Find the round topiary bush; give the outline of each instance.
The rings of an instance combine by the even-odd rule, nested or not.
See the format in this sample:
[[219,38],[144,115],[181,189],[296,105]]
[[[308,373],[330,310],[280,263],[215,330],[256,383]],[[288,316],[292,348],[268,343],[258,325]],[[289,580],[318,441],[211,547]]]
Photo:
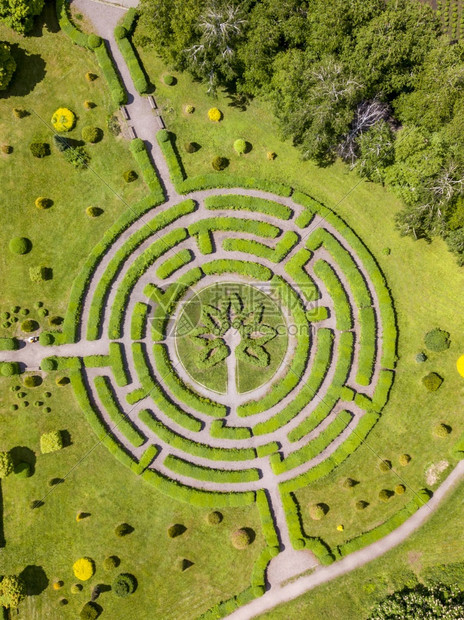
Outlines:
[[87,126],[82,129],[82,139],[86,142],[92,143],[96,143],[102,140],[103,136],[103,132],[101,128],[93,126]]
[[401,454],[399,457],[399,462],[402,467],[407,466],[411,460],[411,456],[408,454]]
[[367,508],[369,504],[367,501],[362,500],[358,500],[355,505],[356,509],[356,510],[361,511]]
[[62,325],[63,321],[63,319],[62,317],[57,315],[54,315],[49,318],[49,324],[52,326],[58,326]]
[[40,438],[40,449],[42,454],[46,454],[54,452],[61,450],[64,446],[63,436],[61,430],[52,431],[42,434]]
[[171,75],[165,75],[163,79],[163,80],[166,85],[171,86],[175,85],[177,81],[175,77]]
[[436,437],[442,438],[446,438],[450,434],[452,429],[449,425],[443,423],[439,423],[441,424],[437,424],[434,428],[433,433]]
[[95,49],[101,46],[102,44],[102,38],[99,36],[94,34],[90,34],[88,37],[87,41],[88,45],[91,49]]
[[38,197],[35,201],[35,206],[40,209],[44,210],[49,208],[53,205],[53,201],[49,198],[43,197]]
[[158,131],[157,136],[158,141],[162,143],[167,142],[170,140],[170,136],[169,132],[165,129],[162,129]]
[[346,489],[350,489],[354,488],[357,484],[357,481],[351,478],[347,478],[343,481],[343,485],[342,486]]
[[424,342],[427,348],[432,351],[437,352],[442,352],[448,349],[450,345],[450,334],[447,332],[438,328],[435,328],[427,333],[424,338]]
[[39,326],[38,322],[33,319],[27,319],[21,323],[21,330],[26,333],[30,333],[38,330]]
[[103,562],[103,566],[105,570],[109,571],[119,566],[120,562],[120,558],[114,555],[113,555],[105,558]]
[[91,218],[94,218],[99,216],[103,213],[103,209],[102,209],[98,207],[90,206],[86,208],[86,215]]
[[392,469],[392,465],[391,461],[387,460],[381,460],[379,463],[379,469],[384,473],[389,471]]
[[212,165],[213,169],[217,171],[221,171],[225,169],[228,166],[229,162],[227,158],[220,156],[216,156],[212,161]]
[[16,254],[23,255],[28,253],[32,249],[32,245],[31,241],[27,238],[23,237],[16,237],[11,239],[9,243],[9,248],[11,252]]
[[100,613],[100,608],[95,602],[89,601],[84,605],[79,614],[80,620],[95,620],[99,617]]
[[196,152],[197,150],[196,144],[192,142],[187,142],[184,144],[184,148],[186,152],[191,154]]
[[39,337],[39,341],[42,346],[48,346],[52,345],[55,341],[55,338],[53,334],[49,332],[42,332]]
[[24,377],[23,382],[25,386],[31,388],[36,387],[42,384],[42,377],[38,375],[28,375]]
[[71,594],[77,594],[81,592],[83,588],[82,584],[78,583],[74,584],[72,584],[70,590]]
[[121,537],[128,535],[134,531],[134,528],[129,524],[124,522],[120,524],[115,528],[115,532],[116,536]]
[[24,308],[20,310],[20,314],[24,316],[30,315],[29,314],[30,312],[28,308]]
[[10,154],[13,152],[13,148],[11,145],[3,144],[1,148],[2,152],[5,154]]
[[443,378],[435,372],[431,372],[422,379],[422,382],[424,386],[428,391],[433,392],[439,389],[439,388],[443,382]]
[[249,528],[241,528],[231,533],[231,541],[233,546],[237,549],[244,549],[252,543],[254,539],[254,532]]
[[397,484],[395,488],[395,493],[399,495],[405,494],[404,493],[406,489],[405,485],[401,484]]
[[48,143],[44,143],[40,142],[38,143],[31,143],[29,146],[32,155],[37,158],[43,158],[49,155],[50,155],[50,147]]
[[121,573],[115,580],[112,585],[112,589],[117,596],[121,597],[125,597],[131,594],[136,590],[137,586],[137,581],[134,575],[127,573]]
[[416,355],[415,359],[417,363],[424,363],[426,360],[427,362],[427,357],[425,353],[424,352],[420,352]]
[[267,159],[270,161],[274,161],[272,160],[276,159],[277,155],[275,152],[271,151],[267,152]]
[[187,104],[184,106],[184,110],[186,114],[190,114],[194,113],[195,109],[193,105],[189,104]]
[[177,523],[170,526],[167,531],[169,539],[170,538],[175,538],[184,534],[187,529],[183,524]]
[[247,152],[247,145],[246,141],[242,138],[238,138],[240,139],[235,140],[233,146],[234,149],[238,155],[241,155]]
[[76,116],[70,109],[62,107],[57,109],[54,113],[51,120],[52,124],[54,128],[57,132],[67,132],[73,129],[75,125],[76,121]]
[[27,478],[31,476],[32,474],[32,467],[29,463],[25,462],[20,462],[15,465],[14,470],[15,475],[19,478]]
[[5,377],[9,377],[18,374],[20,374],[20,368],[18,363],[14,362],[3,362],[0,367],[0,374]]
[[327,505],[326,504],[318,503],[319,504],[314,504],[309,507],[309,513],[310,517],[314,520],[319,520],[323,518],[327,513],[329,509]]
[[394,494],[391,490],[386,489],[382,489],[379,493],[379,499],[383,502],[388,502],[390,499]]
[[91,72],[87,72],[85,75],[87,81],[91,82],[96,80],[98,77],[97,75]]
[[133,170],[128,170],[123,173],[124,180],[128,183],[132,182],[138,179],[138,174]]
[[206,522],[210,525],[217,525],[221,523],[223,519],[223,516],[221,512],[217,511],[211,511],[206,517]]
[[294,541],[294,548],[297,550],[301,550],[305,548],[306,544],[304,539],[300,538],[299,538]]
[[95,571],[95,567],[94,563],[92,559],[87,557],[82,557],[76,561],[73,565],[73,572],[76,578],[77,578],[81,581],[86,581],[90,579],[94,575]]
[[115,28],[114,33],[115,38],[120,40],[121,39],[125,38],[128,36],[128,32],[126,28],[124,26],[120,25]]
[[19,407],[17,404],[13,404],[10,406],[10,410],[12,411],[16,411],[20,408]]
[[209,109],[208,113],[208,117],[210,121],[217,122],[221,121],[223,117],[222,113],[219,109],[214,107],[214,108]]
[[46,372],[49,372],[57,369],[57,362],[55,358],[46,358],[44,359],[43,359],[40,365],[40,369]]

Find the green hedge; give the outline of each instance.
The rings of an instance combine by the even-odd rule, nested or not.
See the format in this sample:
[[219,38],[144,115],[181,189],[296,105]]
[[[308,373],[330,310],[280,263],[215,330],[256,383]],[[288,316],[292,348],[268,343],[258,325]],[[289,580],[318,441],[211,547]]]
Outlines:
[[302,385],[299,393],[292,399],[290,403],[272,417],[263,422],[256,424],[253,430],[253,435],[261,435],[273,432],[287,424],[311,402],[322,384],[329,368],[332,356],[334,335],[332,330],[326,328],[322,328],[316,331],[317,343],[316,353],[309,378],[306,383]]
[[173,273],[193,260],[194,256],[190,249],[184,249],[171,256],[164,262],[159,266],[156,272],[157,277],[161,279],[165,279],[172,275]]
[[224,273],[235,273],[259,280],[264,281],[269,281],[272,277],[272,273],[270,269],[258,263],[254,263],[246,261],[223,259],[220,259],[211,261],[202,265],[203,272],[207,275],[220,275]]
[[144,141],[139,138],[134,138],[130,144],[130,149],[133,156],[137,163],[143,178],[153,196],[157,196],[160,200],[165,198],[164,191],[156,171],[153,165],[149,154],[146,148]]
[[207,398],[201,396],[183,382],[178,376],[170,361],[166,347],[162,344],[155,343],[153,347],[153,352],[156,368],[163,381],[171,392],[185,405],[197,411],[210,416],[219,417],[224,417],[226,414],[226,407]]
[[138,12],[136,8],[132,7],[133,8],[129,8],[124,16],[121,24],[129,34],[133,34],[132,33],[135,27],[138,16]]
[[343,557],[367,546],[383,538],[395,530],[401,525],[421,507],[429,501],[431,494],[425,489],[421,489],[416,495],[414,499],[407,503],[404,507],[383,523],[369,531],[364,533],[359,536],[348,541],[338,547],[339,554]]
[[119,48],[123,56],[137,91],[141,94],[145,94],[149,91],[150,85],[136,52],[129,37],[126,36],[122,38],[115,37]]
[[[308,333],[299,333],[297,339],[297,343],[293,357],[288,371],[284,377],[276,382],[265,396],[257,401],[249,401],[241,405],[237,409],[238,416],[247,416],[252,415],[266,411],[278,403],[284,398],[293,390],[300,380],[306,368],[309,351],[309,325],[308,327]],[[304,309],[299,298],[293,290],[283,279],[278,276],[273,276],[271,283],[273,289],[281,304],[286,306],[291,312],[294,322],[301,327],[307,324]]]
[[280,235],[281,229],[269,223],[260,221],[230,217],[224,217],[218,216],[199,220],[189,226],[188,230],[191,236],[197,235],[212,231],[217,231],[238,232],[256,235],[262,237],[274,239]]
[[374,308],[366,307],[359,310],[360,336],[360,341],[358,367],[356,378],[356,382],[360,385],[367,386],[371,383],[376,357],[376,320]]
[[14,351],[19,349],[19,341],[14,337],[10,338],[6,337],[2,338],[0,338],[0,351]]
[[231,440],[243,440],[251,437],[252,433],[250,429],[246,427],[231,427],[227,426],[225,420],[212,420],[210,427],[210,435],[215,438],[221,438]]
[[214,448],[210,446],[193,441],[178,434],[168,428],[151,412],[147,410],[143,410],[138,414],[141,421],[162,440],[169,444],[172,448],[176,448],[188,454],[215,461],[238,461],[253,460],[256,456],[256,451],[252,448]]
[[143,392],[142,397],[150,396],[163,413],[176,424],[193,432],[198,432],[202,429],[203,425],[198,419],[186,412],[174,402],[170,399],[161,386],[152,375],[149,368],[144,347],[141,343],[133,343],[132,347],[134,364],[138,376],[143,388]]
[[164,465],[173,472],[185,476],[198,480],[222,483],[231,483],[252,482],[260,479],[260,474],[258,470],[253,468],[238,470],[224,470],[200,466],[180,458],[173,455],[168,455],[164,461]]
[[179,155],[175,146],[175,135],[164,129],[158,131],[157,136],[158,143],[165,158],[168,166],[171,179],[176,189],[180,193],[187,193],[185,192],[180,192],[179,189],[185,178],[185,172]]
[[333,421],[316,437],[299,449],[289,454],[286,458],[282,459],[280,453],[273,454],[270,458],[272,468],[275,474],[277,475],[295,468],[304,463],[308,462],[322,452],[348,427],[354,415],[347,411],[341,411]]
[[127,103],[127,94],[114,65],[109,52],[105,41],[102,41],[101,45],[93,49],[94,50],[97,61],[108,83],[113,101],[118,107]]
[[297,226],[303,229],[308,227],[313,220],[315,215],[314,211],[308,208],[306,208],[296,217],[295,222]]
[[143,242],[183,216],[188,214],[194,211],[196,206],[194,200],[185,200],[155,216],[144,226],[132,234],[129,238],[115,254],[109,263],[104,273],[101,277],[96,287],[91,303],[87,332],[87,340],[98,340],[100,326],[102,321],[102,317],[109,289],[116,278],[123,265]]
[[88,48],[88,35],[82,32],[75,26],[71,20],[68,9],[69,3],[67,0],[56,0],[56,9],[57,17],[60,27],[73,42],[81,47]]
[[111,432],[116,428],[129,440],[132,445],[139,447],[146,442],[146,437],[136,428],[128,417],[120,408],[115,395],[112,389],[110,379],[105,376],[97,376],[94,381],[97,392],[101,401],[111,420],[114,425],[110,430]]
[[331,266],[325,260],[318,260],[314,266],[314,272],[323,282],[333,302],[335,311],[337,329],[344,331],[352,329],[353,325],[352,312],[348,297],[341,282],[337,274]]
[[291,231],[288,231],[283,234],[281,239],[277,243],[274,249],[257,241],[238,238],[228,238],[223,241],[223,248],[227,251],[237,251],[252,254],[258,257],[266,259],[275,263],[281,263],[298,242],[299,238],[297,234]]
[[315,301],[320,298],[320,294],[314,281],[304,268],[311,258],[313,254],[308,250],[302,249],[293,256],[285,265],[285,270],[294,281],[308,302]]
[[141,475],[149,466],[155,458],[156,458],[160,451],[159,447],[155,445],[150,445],[145,451],[142,455],[139,462],[131,467],[131,468],[137,475]]
[[132,263],[119,286],[116,293],[111,310],[108,333],[110,339],[119,339],[122,335],[122,325],[124,316],[132,289],[140,278],[153,264],[158,258],[183,241],[188,237],[187,229],[179,228],[170,232],[153,242],[150,247],[137,257]]
[[109,344],[109,352],[110,364],[112,368],[116,382],[119,387],[124,387],[132,383],[126,367],[124,357],[124,344],[113,342]]
[[146,304],[142,302],[136,302],[132,316],[131,323],[131,340],[139,340],[144,338],[146,330],[147,318],[150,307]]
[[277,441],[273,441],[266,444],[259,446],[257,446],[257,453],[258,457],[262,457],[267,456],[276,452],[280,449],[280,445]]
[[213,253],[214,249],[213,244],[213,237],[210,231],[206,231],[197,235],[197,242],[198,248],[201,254],[205,255]]
[[207,197],[204,202],[206,208],[212,210],[242,210],[269,215],[287,221],[292,217],[292,210],[287,206],[274,201],[251,196],[233,195],[220,195]]
[[255,189],[264,191],[284,197],[289,197],[292,192],[292,188],[273,181],[269,181],[252,177],[243,177],[235,175],[220,173],[211,173],[194,177],[190,177],[178,185],[177,190],[182,194],[187,194],[191,192],[207,189],[228,188],[232,188]]
[[269,504],[268,498],[264,490],[260,490],[256,492],[256,502],[259,512],[263,535],[266,541],[266,544],[270,547],[279,547],[279,539],[277,534],[273,517]]

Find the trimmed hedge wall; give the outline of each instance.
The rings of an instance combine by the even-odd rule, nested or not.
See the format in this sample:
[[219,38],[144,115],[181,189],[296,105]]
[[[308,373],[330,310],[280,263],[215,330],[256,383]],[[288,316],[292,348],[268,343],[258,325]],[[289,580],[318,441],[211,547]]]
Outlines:
[[[136,89],[141,94],[146,94],[149,90],[150,85],[136,52],[129,37],[129,32],[125,29],[125,36],[121,38],[116,36],[115,38],[128,68]],[[135,15],[133,19],[135,20]]]
[[133,424],[123,411],[119,407],[114,393],[111,386],[111,382],[109,378],[105,376],[96,376],[94,382],[100,399],[111,420],[114,425],[110,431],[117,427],[120,431],[135,447],[139,447],[146,442],[146,438]]
[[148,410],[143,410],[139,412],[139,417],[142,422],[159,437],[173,448],[176,448],[188,454],[215,461],[240,461],[253,460],[256,456],[256,451],[252,448],[214,448],[210,446],[193,441],[178,434],[165,426],[153,413]]
[[351,308],[348,297],[339,279],[337,274],[332,267],[325,261],[321,259],[314,264],[314,272],[323,282],[326,287],[334,305],[337,329],[344,331],[349,330],[353,328],[353,321]]
[[155,445],[150,445],[141,456],[139,463],[130,468],[138,475],[140,475],[145,471],[160,452],[160,448]]
[[164,465],[173,472],[198,480],[215,482],[220,483],[231,483],[252,482],[260,479],[260,472],[254,468],[238,470],[224,470],[205,467],[189,462],[174,455],[168,455],[164,461]]
[[[176,190],[178,191],[186,176],[181,160],[174,145],[175,138],[174,134],[164,129],[157,132],[157,140],[165,159],[169,169],[169,173]],[[188,193],[186,192],[178,192],[181,193]]]
[[269,503],[265,490],[260,490],[256,492],[256,502],[259,512],[263,535],[268,546],[271,547],[279,548],[280,545]]
[[284,260],[288,254],[298,242],[299,238],[297,234],[291,231],[288,231],[283,234],[281,239],[277,243],[275,248],[270,247],[257,241],[238,238],[228,238],[223,240],[223,248],[227,251],[236,251],[243,252],[254,255],[261,258],[264,258],[275,263],[279,263]]
[[56,11],[57,17],[60,27],[73,42],[81,47],[88,48],[88,35],[82,32],[75,26],[71,20],[68,9],[69,4],[67,0],[56,0]]
[[235,273],[259,280],[264,281],[269,281],[272,277],[272,273],[270,269],[258,263],[254,263],[246,261],[223,259],[219,259],[203,264],[202,267],[202,271],[207,275],[220,275],[224,273]]
[[293,256],[285,265],[285,270],[300,289],[307,301],[315,301],[320,298],[320,294],[314,281],[304,268],[311,258],[313,254],[308,250],[302,249]]
[[147,318],[150,307],[145,303],[137,301],[135,305],[131,321],[131,340],[139,340],[145,337]]
[[292,210],[287,206],[274,201],[251,196],[231,195],[208,196],[204,202],[205,207],[210,210],[243,210],[257,213],[261,213],[287,221],[292,217]]
[[280,449],[280,445],[277,441],[273,441],[266,444],[259,446],[257,446],[257,453],[258,457],[264,457],[276,452]]
[[210,435],[215,438],[221,438],[231,440],[243,440],[251,437],[252,433],[250,429],[246,427],[230,427],[226,425],[226,420],[212,420],[210,427]]
[[217,231],[238,232],[256,235],[256,236],[274,239],[280,235],[281,229],[274,225],[266,222],[245,219],[233,217],[226,217],[218,216],[197,221],[189,226],[188,230],[191,236],[197,235],[212,231]]
[[127,102],[127,94],[114,65],[105,41],[102,40],[102,44],[95,48],[94,49],[95,55],[98,63],[108,83],[113,101],[119,107]]
[[149,154],[146,148],[144,141],[139,138],[136,138],[130,141],[130,149],[133,156],[138,165],[143,178],[153,196],[155,196],[161,200],[165,198],[164,191],[157,173],[153,165]]
[[19,342],[16,337],[11,338],[5,337],[4,338],[0,338],[0,351],[14,351],[19,349]]
[[172,275],[176,271],[186,265],[193,260],[194,256],[190,249],[183,249],[178,252],[169,258],[159,266],[156,272],[157,277],[161,279],[165,279]]
[[360,385],[366,386],[370,385],[372,379],[376,357],[376,319],[374,309],[370,307],[366,307],[359,310],[360,335],[360,341],[358,367],[356,378],[356,382]]
[[116,382],[119,387],[126,387],[131,381],[131,379],[126,368],[123,352],[124,352],[124,344],[113,342],[109,344],[109,358]]
[[194,177],[189,177],[175,188],[182,194],[187,194],[191,192],[207,189],[228,188],[256,189],[264,191],[284,197],[289,197],[292,193],[292,188],[273,181],[268,181],[252,177],[243,177],[235,175],[220,173],[211,173]]

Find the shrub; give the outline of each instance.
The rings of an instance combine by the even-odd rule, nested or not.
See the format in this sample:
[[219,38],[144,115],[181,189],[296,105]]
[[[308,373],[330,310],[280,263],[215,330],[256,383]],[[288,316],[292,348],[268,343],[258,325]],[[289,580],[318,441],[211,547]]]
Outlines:
[[404,494],[404,493],[406,489],[405,485],[401,484],[397,484],[395,488],[395,493],[399,495]]
[[18,349],[19,347],[19,343],[17,339],[15,338],[0,338],[0,351],[13,351]]
[[42,382],[42,378],[38,375],[28,375],[24,377],[24,381],[23,381],[25,386],[31,388],[39,386]]
[[55,338],[53,334],[48,332],[42,332],[39,337],[39,341],[42,346],[49,346],[53,344],[55,340]]
[[54,113],[51,120],[52,124],[54,128],[57,132],[67,132],[73,129],[75,125],[76,121],[76,116],[72,111],[67,108],[62,107],[57,109]]
[[221,512],[217,511],[211,511],[206,517],[206,522],[210,525],[216,525],[222,522],[223,518],[223,516]]
[[128,535],[134,531],[134,528],[129,524],[124,522],[120,524],[115,528],[115,532],[116,536],[121,537]]
[[174,76],[170,75],[166,75],[163,79],[164,83],[169,86],[175,85],[177,80],[176,79]]
[[442,352],[448,349],[450,345],[449,333],[445,331],[438,328],[435,328],[427,333],[424,338],[424,342],[427,348],[432,351],[437,352]]
[[66,137],[58,135],[55,134],[53,137],[53,141],[55,146],[59,152],[63,152],[70,148],[72,148],[71,147],[70,143]]
[[235,140],[233,146],[234,149],[238,155],[241,155],[247,152],[247,145],[246,141],[242,138],[238,138],[240,139]]
[[89,100],[85,100],[83,106],[84,104],[84,108],[88,110],[92,109],[96,107],[96,103],[93,103],[95,102]]
[[170,141],[170,136],[168,131],[164,129],[158,131],[157,136],[158,141],[162,143],[165,143]]
[[356,509],[356,510],[360,511],[363,510],[368,507],[369,503],[367,501],[363,500],[358,500],[355,505]]
[[187,114],[192,114],[195,110],[194,106],[190,104],[186,104],[184,108],[184,109]]
[[389,256],[391,253],[391,249],[389,247],[385,247],[384,249],[383,247],[382,253],[387,256]]
[[96,49],[102,45],[102,38],[99,36],[94,34],[90,34],[87,39],[88,47],[92,49]]
[[42,454],[45,454],[61,450],[64,446],[63,438],[61,431],[53,431],[46,433],[42,433],[40,440],[40,449]]
[[57,377],[55,381],[56,385],[60,386],[61,387],[69,384],[70,383],[70,379],[66,376],[60,376],[62,377]]
[[382,489],[379,493],[379,499],[383,502],[388,502],[389,500],[394,494],[391,490],[386,489]]
[[126,28],[121,25],[117,25],[114,31],[114,35],[116,39],[122,39],[127,37],[128,36],[128,32]]
[[401,454],[399,457],[399,462],[401,466],[407,466],[411,460],[411,456],[408,454]]
[[90,156],[82,146],[79,146],[74,148],[69,148],[64,151],[64,156],[65,160],[77,169],[79,169],[87,167],[90,161]]
[[40,142],[41,143],[31,143],[30,146],[30,150],[33,156],[37,158],[43,158],[49,155],[50,155],[50,148],[49,144]]
[[97,75],[91,72],[87,72],[85,75],[87,81],[91,82],[96,80],[98,77]]
[[13,152],[13,148],[11,145],[3,144],[1,148],[2,152],[6,154],[10,154]]
[[58,580],[53,583],[53,588],[54,590],[58,590],[62,588],[64,586],[64,582],[60,580]]
[[435,425],[433,432],[436,437],[443,438],[447,437],[451,432],[451,430],[452,430],[450,426],[443,423],[442,423]]
[[9,244],[9,248],[11,252],[16,254],[23,255],[28,253],[32,249],[32,245],[31,241],[27,238],[23,237],[15,237],[10,240]]
[[17,118],[19,119],[22,118],[29,116],[30,113],[27,110],[19,108],[14,108],[13,111],[13,115]]
[[82,557],[76,561],[73,565],[73,572],[76,578],[82,581],[86,581],[90,579],[94,575],[95,571],[95,567],[94,563],[92,559],[87,557]]
[[223,116],[222,112],[217,108],[210,108],[208,112],[208,116],[209,120],[214,122],[218,122],[222,120]]
[[327,513],[329,509],[329,508],[326,504],[318,503],[320,504],[315,504],[310,506],[309,508],[309,512],[310,516],[313,520],[319,520],[323,518]]
[[13,461],[10,452],[6,451],[0,451],[0,479],[6,478],[10,474],[12,473],[13,469]]
[[438,390],[441,385],[443,381],[443,378],[435,372],[431,372],[422,379],[422,382],[426,389],[431,392]]
[[424,352],[420,352],[416,355],[415,359],[417,363],[424,363],[426,360],[427,362],[427,356]]
[[221,171],[225,169],[228,166],[229,162],[227,158],[220,156],[216,156],[212,161],[212,165],[213,169],[217,171]]
[[20,368],[18,363],[16,362],[4,362],[1,364],[0,371],[1,375],[5,377],[9,377],[20,373]]
[[195,153],[197,150],[195,143],[191,142],[187,142],[184,144],[184,148],[187,153]]
[[116,556],[112,555],[105,558],[103,562],[103,566],[105,570],[111,570],[119,566],[120,562],[120,559]]
[[176,523],[169,527],[167,532],[169,538],[175,538],[183,534],[188,529],[182,524]]
[[26,596],[26,586],[24,581],[21,577],[14,575],[6,575],[0,582],[0,607],[2,606],[6,608],[17,608],[20,603]]
[[271,151],[267,152],[267,158],[269,161],[273,161],[277,156],[278,155],[274,152]]
[[79,615],[81,620],[95,620],[99,617],[100,613],[100,607],[94,602],[90,601],[85,604],[81,610]]
[[254,539],[254,533],[252,529],[246,528],[242,528],[237,530],[231,534],[231,541],[233,546],[237,549],[244,549],[252,543]]
[[40,209],[46,209],[50,208],[53,204],[53,200],[50,199],[45,197],[38,197],[35,201],[35,206]]
[[112,589],[117,596],[122,597],[127,596],[131,594],[136,590],[137,586],[137,581],[134,575],[127,573],[120,573],[113,583]]
[[46,358],[44,359],[43,359],[40,365],[40,368],[42,371],[49,372],[57,369],[57,361],[53,358]]
[[71,586],[70,590],[71,594],[77,594],[81,592],[83,588],[82,584],[78,583],[72,585]]
[[100,216],[103,212],[103,209],[102,209],[98,207],[90,206],[86,208],[86,213],[88,217],[93,218]]
[[138,174],[133,170],[128,170],[123,173],[124,180],[128,183],[132,182],[138,179]]
[[355,487],[358,483],[357,481],[351,478],[346,478],[343,483],[343,487],[346,489],[351,489]]
[[381,460],[379,463],[379,468],[383,473],[387,472],[392,469],[392,465],[391,461],[387,460]]
[[35,331],[39,329],[39,325],[38,322],[32,319],[27,319],[21,323],[21,330],[26,333],[30,333]]
[[82,139],[86,142],[92,143],[96,143],[102,140],[103,136],[103,131],[99,127],[91,126],[87,126],[82,129]]
[[52,279],[52,270],[49,268],[42,265],[31,267],[29,269],[29,276],[31,281],[38,283]]

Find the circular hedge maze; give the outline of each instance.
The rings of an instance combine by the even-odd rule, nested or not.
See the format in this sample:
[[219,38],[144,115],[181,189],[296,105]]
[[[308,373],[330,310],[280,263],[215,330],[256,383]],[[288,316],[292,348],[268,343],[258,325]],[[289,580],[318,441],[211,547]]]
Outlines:
[[[74,287],[64,332],[80,357],[56,358],[58,369],[67,368],[79,403],[99,437],[116,456],[159,489],[185,501],[212,507],[263,502],[278,489],[295,547],[305,546],[289,493],[331,472],[361,444],[378,419],[393,382],[396,353],[396,324],[391,297],[377,262],[354,232],[335,214],[307,196],[295,192],[291,198],[239,189],[194,193],[137,216],[129,212],[108,233],[92,253]],[[270,513],[260,506],[263,528]]]

